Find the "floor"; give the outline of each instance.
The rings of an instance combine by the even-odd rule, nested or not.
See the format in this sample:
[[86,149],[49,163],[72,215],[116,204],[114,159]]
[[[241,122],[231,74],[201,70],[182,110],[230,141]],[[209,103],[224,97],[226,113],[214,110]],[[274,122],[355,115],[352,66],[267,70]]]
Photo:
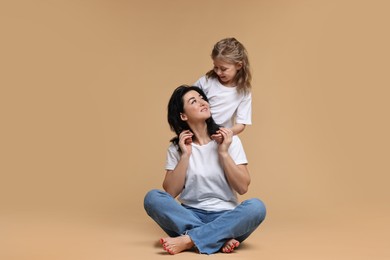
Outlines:
[[382,214],[378,210],[377,214],[357,215],[353,218],[348,215],[325,219],[297,220],[288,220],[269,217],[233,254],[218,253],[210,256],[200,255],[194,252],[186,252],[173,256],[168,255],[158,244],[158,239],[165,234],[142,212],[129,212],[121,214],[85,214],[41,213],[24,212],[4,214],[0,215],[0,259],[56,260],[107,259],[113,260],[130,259],[161,259],[172,256],[176,259],[198,259],[211,257],[213,259],[230,259],[238,257],[242,259],[287,259],[312,260],[333,259],[347,260],[372,259],[378,260],[390,259],[389,220],[389,214]]

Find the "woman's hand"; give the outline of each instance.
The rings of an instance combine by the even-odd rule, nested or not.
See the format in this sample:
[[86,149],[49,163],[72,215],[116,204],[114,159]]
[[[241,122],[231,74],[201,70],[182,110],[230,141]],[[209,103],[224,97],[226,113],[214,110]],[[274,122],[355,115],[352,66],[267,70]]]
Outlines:
[[192,151],[192,138],[193,134],[190,130],[186,130],[182,132],[181,132],[179,136],[179,146],[182,153],[182,155],[190,156]]
[[231,129],[227,128],[220,128],[217,132],[218,135],[219,133],[222,137],[222,141],[219,143],[218,152],[221,153],[227,153],[229,147],[232,142],[233,132]]

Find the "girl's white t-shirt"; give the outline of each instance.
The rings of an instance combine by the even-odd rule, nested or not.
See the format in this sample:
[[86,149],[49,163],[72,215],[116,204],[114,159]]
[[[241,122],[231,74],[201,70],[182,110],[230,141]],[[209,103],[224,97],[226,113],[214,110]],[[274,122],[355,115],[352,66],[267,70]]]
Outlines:
[[[218,211],[234,209],[238,204],[237,194],[229,185],[226,178],[218,157],[218,142],[211,141],[207,144],[203,145],[199,145],[192,143],[192,150],[186,175],[185,184],[184,188],[178,198],[180,202],[188,206],[209,211]],[[233,160],[237,165],[242,164],[247,164],[247,159],[241,142],[238,136],[233,136],[232,142],[228,151]],[[168,148],[166,166],[166,170],[174,170],[180,158],[176,145],[171,144]]]
[[230,128],[236,123],[248,125],[251,125],[252,101],[251,93],[243,94],[245,93],[238,93],[236,87],[227,87],[223,85],[219,82],[217,78],[208,78],[204,76],[194,83],[194,85],[200,87],[204,91],[206,95],[209,100],[210,107],[212,115],[216,123],[223,127]]

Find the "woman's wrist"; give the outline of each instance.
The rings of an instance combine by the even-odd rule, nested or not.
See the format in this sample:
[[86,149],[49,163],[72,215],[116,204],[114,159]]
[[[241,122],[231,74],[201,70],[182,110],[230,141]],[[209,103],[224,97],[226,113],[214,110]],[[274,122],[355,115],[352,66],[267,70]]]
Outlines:
[[225,157],[226,159],[229,155],[230,154],[226,151],[220,151],[218,152],[220,157],[224,159]]
[[183,160],[188,160],[190,156],[190,154],[184,153],[182,153],[180,158]]

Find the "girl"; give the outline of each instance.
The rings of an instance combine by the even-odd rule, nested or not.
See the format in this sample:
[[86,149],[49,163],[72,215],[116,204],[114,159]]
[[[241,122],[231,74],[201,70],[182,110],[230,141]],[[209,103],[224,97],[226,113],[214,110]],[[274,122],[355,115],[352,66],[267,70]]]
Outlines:
[[[251,93],[251,75],[249,61],[247,52],[245,48],[239,41],[234,38],[225,38],[216,43],[213,48],[211,55],[214,65],[213,69],[206,73],[206,75],[200,78],[194,85],[199,87],[204,91],[210,102],[211,110],[213,117],[217,124],[232,130],[234,135],[241,133],[245,128],[245,126],[251,124],[251,104],[252,100]],[[212,137],[213,139],[221,141],[221,134],[218,133]]]
[[[241,195],[247,192],[250,181],[246,156],[239,138],[228,128],[219,128],[211,116],[208,100],[203,91],[199,87],[180,86],[173,93],[168,104],[168,123],[176,135],[167,151],[166,174],[163,183],[164,191],[154,190],[148,192],[144,200],[144,206],[147,213],[169,236],[159,239],[164,249],[171,254],[176,254],[189,249],[194,249],[200,253],[211,254],[220,251],[227,253],[231,252],[255,230],[264,219],[266,213],[264,204],[259,199],[251,199],[238,203],[237,193]],[[223,139],[219,144],[210,137],[218,130]],[[179,203],[174,199],[178,196]]]

